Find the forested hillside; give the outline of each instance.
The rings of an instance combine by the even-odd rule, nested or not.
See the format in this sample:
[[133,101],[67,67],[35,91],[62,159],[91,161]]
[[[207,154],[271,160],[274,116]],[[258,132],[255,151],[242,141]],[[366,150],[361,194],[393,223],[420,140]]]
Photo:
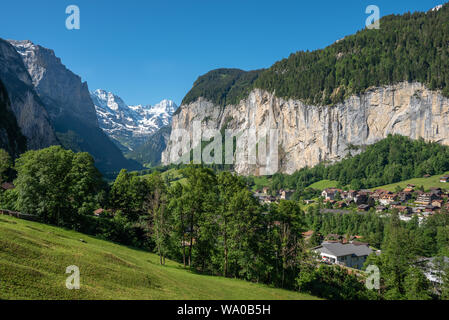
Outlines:
[[298,99],[306,103],[317,105],[333,105],[352,95],[364,92],[367,88],[406,81],[415,81],[423,83],[433,90],[441,90],[445,96],[449,96],[449,5],[445,4],[439,11],[408,13],[401,15],[391,15],[383,17],[380,21],[381,29],[364,29],[337,42],[323,49],[314,51],[300,51],[276,63],[268,70],[247,72],[223,69],[215,70],[199,78],[182,103],[194,102],[200,96],[206,98],[219,105],[235,104],[253,88],[265,89],[270,92],[275,92],[278,97]]
[[371,188],[413,178],[419,178],[425,175],[441,174],[449,170],[449,147],[434,143],[426,142],[422,139],[415,140],[399,135],[389,136],[389,137],[369,146],[361,153],[352,157],[348,155],[346,159],[331,165],[323,163],[312,168],[304,168],[291,175],[277,174],[273,176],[272,184],[274,189],[286,188],[303,189],[315,182],[325,179],[338,181],[343,186],[350,185],[352,189]]
[[[262,71],[260,70],[246,72],[238,69],[218,69],[209,72],[206,74],[198,78],[193,87],[187,94],[181,104],[188,104],[195,101],[200,97],[204,97],[220,106],[224,106],[228,104],[236,104],[241,99],[245,97],[249,92],[254,82]],[[175,114],[177,114],[180,110],[179,108]]]

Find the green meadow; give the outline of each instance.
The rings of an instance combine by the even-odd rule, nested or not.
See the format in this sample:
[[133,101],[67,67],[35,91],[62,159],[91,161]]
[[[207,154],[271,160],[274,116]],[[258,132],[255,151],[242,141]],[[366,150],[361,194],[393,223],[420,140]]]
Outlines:
[[383,189],[391,191],[395,191],[398,186],[403,190],[408,184],[412,184],[418,187],[423,186],[425,190],[429,190],[432,187],[439,187],[443,189],[449,189],[449,183],[441,183],[440,180],[441,176],[449,175],[449,171],[444,174],[440,174],[436,175],[426,178],[416,178],[395,183],[374,188],[372,188],[373,190],[378,189]]
[[[36,299],[40,300],[69,299],[116,299],[120,300],[137,299],[179,299],[198,300],[208,299],[217,300],[238,300],[242,299],[257,300],[273,299],[288,300],[307,300],[316,298],[308,295],[244,281],[216,276],[201,275],[184,269],[179,263],[168,261],[165,266],[161,266],[157,255],[144,251],[120,245],[75,232],[43,224],[21,220],[7,216],[0,216],[0,299]],[[80,290],[67,290],[66,279],[71,275],[65,273],[67,267],[73,265],[80,267]]]

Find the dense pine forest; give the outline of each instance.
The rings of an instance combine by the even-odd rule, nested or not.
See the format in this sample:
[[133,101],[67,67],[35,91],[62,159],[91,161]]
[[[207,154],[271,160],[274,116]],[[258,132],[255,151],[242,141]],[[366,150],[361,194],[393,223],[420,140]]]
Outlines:
[[264,89],[286,99],[295,98],[309,104],[320,105],[333,105],[342,101],[352,95],[362,93],[370,87],[387,85],[404,81],[412,82],[416,81],[424,84],[433,90],[441,90],[445,96],[449,96],[449,4],[445,4],[439,11],[408,13],[401,15],[391,15],[380,18],[381,29],[364,29],[337,42],[321,50],[311,51],[300,51],[264,70],[246,72],[233,69],[220,69],[212,71],[198,79],[183,101],[186,105],[202,96],[218,105],[236,104],[254,88]]

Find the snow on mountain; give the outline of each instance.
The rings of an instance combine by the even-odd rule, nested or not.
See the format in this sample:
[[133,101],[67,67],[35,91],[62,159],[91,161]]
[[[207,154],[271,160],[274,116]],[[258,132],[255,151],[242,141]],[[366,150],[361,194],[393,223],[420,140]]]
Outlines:
[[178,107],[172,100],[164,100],[154,106],[148,105],[141,105],[131,106],[126,104],[121,98],[114,94],[101,89],[97,89],[91,93],[91,97],[94,103],[100,127],[113,139],[122,150],[126,152],[131,151],[140,145],[145,142],[146,138],[161,128],[170,124],[172,116]]
[[436,11],[440,10],[443,6],[441,3],[440,5],[438,5],[430,10],[431,11]]

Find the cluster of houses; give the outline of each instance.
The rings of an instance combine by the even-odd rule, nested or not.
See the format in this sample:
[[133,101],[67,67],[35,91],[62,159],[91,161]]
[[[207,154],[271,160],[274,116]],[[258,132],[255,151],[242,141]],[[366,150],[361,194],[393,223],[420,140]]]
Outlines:
[[254,194],[254,196],[258,199],[261,204],[269,204],[278,202],[281,200],[290,200],[295,191],[294,190],[290,190],[280,189],[276,196],[270,195],[270,191],[269,187],[265,187],[261,190],[256,190]]
[[[380,255],[382,251],[378,250],[376,251],[371,248],[368,243],[361,242],[361,236],[352,236],[348,238],[337,234],[330,234],[325,237],[319,235],[321,240],[321,244],[310,249],[316,253],[320,262],[331,265],[336,265],[361,270],[363,267],[369,255],[373,254]],[[444,271],[449,264],[449,257],[441,257],[437,258],[433,257],[431,258],[421,258],[416,261],[416,266],[421,269],[434,288],[443,285]],[[315,232],[311,230],[302,234],[305,240],[310,239]]]
[[[379,213],[396,208],[400,212],[402,220],[409,220],[413,214],[419,214],[424,217],[432,214],[443,209],[449,210],[449,194],[440,188],[432,188],[427,192],[417,190],[415,185],[410,184],[400,192],[394,192],[381,189],[373,190],[343,190],[335,188],[330,188],[323,190],[321,195],[325,203],[329,203],[335,208],[342,209],[352,204],[356,204],[358,211],[369,211],[372,207]],[[442,177],[440,181],[449,181],[449,177]]]

